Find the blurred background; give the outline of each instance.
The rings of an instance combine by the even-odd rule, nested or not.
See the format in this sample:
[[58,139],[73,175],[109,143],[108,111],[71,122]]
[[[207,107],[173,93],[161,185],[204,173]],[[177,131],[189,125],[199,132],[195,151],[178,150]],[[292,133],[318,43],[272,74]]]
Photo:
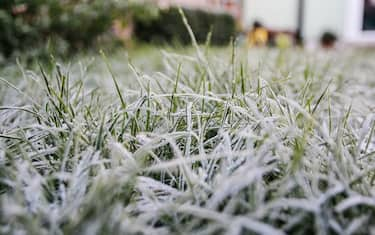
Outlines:
[[52,54],[58,56],[66,56],[76,52],[102,48],[114,48],[118,47],[133,48],[143,44],[183,46],[190,44],[190,38],[178,11],[178,6],[183,9],[199,43],[207,43],[211,45],[228,45],[232,38],[237,39],[238,45],[245,46],[249,48],[260,46],[279,47],[284,48],[296,45],[311,48],[320,47],[328,49],[349,46],[367,47],[375,45],[375,0],[224,0],[99,0],[1,0],[0,7],[0,62],[4,63],[11,58],[23,58],[28,59],[48,57]]

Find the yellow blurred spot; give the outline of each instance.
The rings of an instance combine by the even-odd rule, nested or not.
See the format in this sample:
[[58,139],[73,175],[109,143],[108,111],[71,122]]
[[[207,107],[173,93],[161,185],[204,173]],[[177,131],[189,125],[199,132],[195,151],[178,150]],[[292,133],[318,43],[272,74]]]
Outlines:
[[266,46],[269,38],[268,31],[264,28],[262,26],[251,31],[250,32],[248,36],[248,45],[249,47],[258,46]]

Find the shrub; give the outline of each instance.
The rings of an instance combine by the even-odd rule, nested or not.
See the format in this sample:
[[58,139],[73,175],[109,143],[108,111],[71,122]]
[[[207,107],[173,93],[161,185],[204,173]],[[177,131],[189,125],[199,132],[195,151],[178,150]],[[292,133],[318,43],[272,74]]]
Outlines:
[[20,49],[24,49],[28,44],[37,42],[37,36],[40,30],[37,22],[32,20],[36,14],[35,11],[35,5],[34,5],[37,1],[32,2],[27,9],[24,3],[22,7],[23,9],[21,12],[21,4],[17,5],[15,1],[5,0],[2,4],[0,8],[0,50],[5,56],[9,56],[16,48]]
[[[131,0],[126,1],[106,0],[108,1],[96,0],[85,1],[83,0],[68,0],[64,1],[56,0],[32,0],[25,2],[14,0],[3,0],[0,7],[0,53],[8,57],[18,52],[29,52],[36,48],[42,48],[46,49],[46,44],[55,49],[54,53],[64,53],[91,46],[94,43],[98,36],[108,31],[111,27],[114,18],[122,17],[130,13],[134,7],[136,13],[139,12],[138,8],[131,4]],[[142,13],[144,19],[147,14],[147,8]]]
[[332,32],[327,31],[323,33],[320,39],[321,46],[325,48],[332,48],[336,42],[337,40],[337,36]]
[[[137,38],[141,41],[159,43],[163,43],[178,42],[184,44],[190,43],[190,39],[177,8],[169,8],[171,9],[161,10],[157,18],[150,20],[145,20],[135,17],[135,33]],[[235,33],[236,24],[232,16],[222,13],[218,14],[210,13],[204,11],[198,10],[185,9],[184,11],[190,25],[195,35],[198,42],[202,43],[207,39],[207,35],[211,32],[211,42],[215,45],[220,45],[227,44]]]

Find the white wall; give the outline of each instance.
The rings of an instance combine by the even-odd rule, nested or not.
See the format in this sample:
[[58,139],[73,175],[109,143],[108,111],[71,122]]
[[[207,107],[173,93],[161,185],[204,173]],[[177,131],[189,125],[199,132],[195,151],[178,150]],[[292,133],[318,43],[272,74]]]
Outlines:
[[277,30],[293,30],[296,28],[297,18],[297,0],[244,0],[244,24],[245,28],[249,29],[254,21],[254,20],[258,20],[262,22],[266,27]]
[[305,13],[304,32],[304,37],[308,40],[313,40],[315,41],[319,39],[321,35],[324,31],[330,31],[336,33],[340,38],[344,35],[345,27],[345,21],[347,4],[347,0],[306,0]]

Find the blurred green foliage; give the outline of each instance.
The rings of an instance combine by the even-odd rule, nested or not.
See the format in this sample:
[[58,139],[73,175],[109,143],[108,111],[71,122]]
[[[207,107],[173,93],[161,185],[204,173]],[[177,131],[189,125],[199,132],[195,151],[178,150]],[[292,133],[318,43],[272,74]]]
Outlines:
[[[135,33],[137,38],[142,41],[157,43],[165,43],[176,42],[185,45],[191,42],[189,35],[186,28],[183,23],[182,18],[177,8],[171,8],[169,9],[161,10],[159,13],[159,17],[146,20],[135,17]],[[230,41],[231,37],[235,35],[236,29],[236,23],[233,17],[224,13],[216,14],[218,13],[211,13],[200,10],[184,9],[184,12],[187,18],[188,22],[194,33],[196,38],[199,43],[204,43],[211,32],[211,43],[215,45],[221,45],[226,44]]]
[[[135,27],[135,37],[138,41],[164,43],[177,42],[185,45],[190,43],[190,38],[180,16],[178,9],[160,10],[153,4],[139,4],[142,2],[135,0],[13,0],[1,0],[0,9],[0,64],[1,58],[20,57],[28,59],[33,58],[48,58],[50,54],[60,56],[65,55],[97,45],[101,47],[107,47],[117,40],[116,35],[110,33],[115,19],[120,20],[125,27],[130,25]],[[186,9],[184,11],[195,34],[198,42],[204,42],[208,34],[212,31],[211,43],[217,45],[226,44],[235,33],[235,20],[227,14],[215,14],[197,10]]]
[[155,7],[140,7],[129,0],[64,0],[30,0],[26,1],[14,0],[1,0],[0,9],[0,53],[6,57],[19,54],[33,56],[52,52],[55,54],[66,54],[78,49],[87,48],[93,45],[99,36],[106,32],[110,31],[112,24],[114,18],[124,18],[129,14],[139,15],[139,18],[146,19],[156,14]]

